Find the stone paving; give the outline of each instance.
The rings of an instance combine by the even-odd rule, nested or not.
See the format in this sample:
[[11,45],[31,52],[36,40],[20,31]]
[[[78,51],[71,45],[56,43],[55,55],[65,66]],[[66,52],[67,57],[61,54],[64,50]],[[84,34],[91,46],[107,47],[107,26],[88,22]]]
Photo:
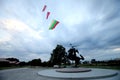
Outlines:
[[34,68],[36,69],[32,68],[20,68],[16,69],[2,70],[0,72],[0,80],[61,80],[59,79],[51,79],[53,78],[49,79],[51,78],[40,77],[37,73],[38,71],[46,69],[44,68]]
[[[43,70],[50,69],[48,68],[18,68],[14,69],[2,70],[0,70],[0,80],[80,80],[78,79],[64,79],[52,78],[40,76],[39,77],[38,72]],[[120,70],[118,74],[118,75],[111,78],[97,79],[98,80],[120,80]],[[55,75],[55,74],[51,72],[51,74]],[[91,80],[96,80],[94,79],[93,79]]]

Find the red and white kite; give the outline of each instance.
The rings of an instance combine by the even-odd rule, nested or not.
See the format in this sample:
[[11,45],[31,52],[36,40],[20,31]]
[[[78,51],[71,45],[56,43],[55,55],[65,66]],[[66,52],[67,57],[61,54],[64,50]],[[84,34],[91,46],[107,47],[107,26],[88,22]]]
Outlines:
[[42,10],[42,12],[44,12],[47,6],[45,4]]
[[50,14],[50,12],[47,12],[46,18],[47,20]]

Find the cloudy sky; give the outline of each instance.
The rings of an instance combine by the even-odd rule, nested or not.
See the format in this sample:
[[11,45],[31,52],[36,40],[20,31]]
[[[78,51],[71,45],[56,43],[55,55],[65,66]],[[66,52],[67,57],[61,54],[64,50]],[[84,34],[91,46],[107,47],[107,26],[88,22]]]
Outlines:
[[[6,57],[15,57],[21,60],[28,61],[37,58],[41,58],[43,62],[44,61],[49,60],[50,56],[50,54],[57,44],[59,44],[63,45],[66,49],[66,52],[70,47],[70,43],[76,46],[80,53],[84,56],[86,60],[90,60],[94,58],[97,60],[105,60],[109,59],[120,58],[120,5],[120,0],[0,0],[0,56],[1,58]],[[50,24],[53,19],[55,19],[59,21],[60,22],[54,30],[50,30],[48,29]],[[49,10],[51,13],[48,19],[46,21],[46,14]],[[42,10],[44,5],[47,5],[46,11],[42,12]]]

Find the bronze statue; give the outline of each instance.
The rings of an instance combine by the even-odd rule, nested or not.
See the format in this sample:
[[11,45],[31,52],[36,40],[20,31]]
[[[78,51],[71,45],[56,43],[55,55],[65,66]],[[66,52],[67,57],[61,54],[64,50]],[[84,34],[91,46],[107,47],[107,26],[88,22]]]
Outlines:
[[59,65],[59,67],[61,67],[61,63],[64,63],[66,66],[66,63],[70,63],[70,60],[74,60],[75,62],[75,67],[77,67],[77,66],[80,62],[80,60],[84,60],[84,58],[81,54],[79,58],[77,55],[75,54],[80,52],[72,46],[68,51],[68,55],[65,49],[62,45],[57,45],[55,49],[54,48],[52,54],[51,52],[51,56],[50,60],[51,64],[55,65]]
[[84,58],[81,54],[79,58],[77,55],[75,54],[80,52],[72,46],[73,47],[69,49],[68,52],[68,57],[70,60],[74,60],[75,62],[75,67],[77,67],[77,66],[80,62],[78,61],[83,60],[84,60]]

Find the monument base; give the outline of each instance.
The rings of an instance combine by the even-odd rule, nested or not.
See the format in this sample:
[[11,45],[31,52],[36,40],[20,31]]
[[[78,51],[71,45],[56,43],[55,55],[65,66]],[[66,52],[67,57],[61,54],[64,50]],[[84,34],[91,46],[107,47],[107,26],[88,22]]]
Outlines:
[[61,68],[63,69],[59,69],[55,70],[58,72],[67,73],[77,73],[84,72],[88,72],[92,70],[88,68]]
[[90,68],[92,69],[86,68],[63,68],[61,69],[49,69],[40,71],[37,73],[41,76],[54,78],[67,79],[100,79],[112,77],[117,75],[119,73],[117,71],[108,69],[102,69]]

